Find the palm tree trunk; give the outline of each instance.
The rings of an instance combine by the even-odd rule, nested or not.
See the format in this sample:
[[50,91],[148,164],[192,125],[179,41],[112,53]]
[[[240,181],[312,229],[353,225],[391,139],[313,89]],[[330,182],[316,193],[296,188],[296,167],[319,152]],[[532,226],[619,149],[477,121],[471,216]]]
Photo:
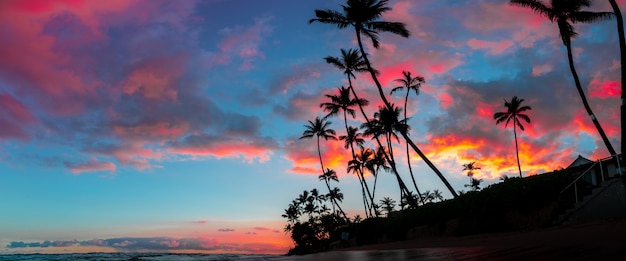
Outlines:
[[[408,142],[406,145],[407,163],[410,174],[414,187],[415,187],[418,198],[422,203],[423,204],[424,202],[421,196],[421,194],[416,184],[416,183],[413,172],[412,171],[410,156],[410,152]],[[408,99],[410,91],[410,88],[407,87],[407,92],[405,97],[404,110],[404,116],[405,124],[408,124],[407,113],[407,109]]]
[[[454,189],[451,186],[447,180],[430,160],[426,156],[424,153],[422,153],[408,136],[406,133],[402,133],[402,135],[406,141],[413,149],[427,164],[437,175],[442,181],[446,186],[455,199],[458,195]],[[386,107],[391,108],[390,104],[386,98],[381,85],[376,76],[375,72],[371,66],[370,62],[364,50],[363,45],[361,40],[360,29],[356,28],[356,36],[360,51],[373,80],[378,88],[379,94]],[[402,184],[406,189],[406,187],[399,176],[396,171],[396,175],[398,179]]]
[[[401,191],[404,190],[405,193],[408,193],[408,189],[400,177],[397,170],[394,165],[390,164],[395,175],[398,181],[399,186]],[[359,104],[360,111],[361,111],[363,116],[369,125],[370,121],[361,105]],[[374,136],[375,140],[376,140],[379,147],[383,147],[382,143],[378,137],[379,136]],[[387,152],[384,152],[383,154],[388,162],[391,162],[391,159]],[[355,99],[358,99],[358,97],[351,84],[350,83],[350,88],[352,92],[355,97]]]
[[[370,216],[369,215],[368,212],[368,206],[367,197],[365,193],[365,188],[367,185],[363,176],[361,168],[359,168],[357,174],[357,178],[359,179],[362,189],[364,208],[366,212],[366,217]],[[346,134],[349,135],[349,130],[347,122],[347,115],[346,110],[343,111],[344,115],[344,121],[346,129]],[[353,145],[350,141],[349,147],[350,145],[351,153],[353,160],[356,160],[356,155],[353,146]],[[369,194],[369,190],[368,188],[368,192]]]
[[320,163],[322,170],[322,174],[326,173],[325,172],[325,168],[324,168],[321,154],[320,145],[320,139],[318,135],[317,138],[317,142],[318,154],[320,162]]
[[577,73],[574,66],[573,57],[571,47],[571,41],[568,39],[566,42],[567,51],[570,69],[575,81],[575,85],[583,103],[585,109],[588,114],[592,120],[611,156],[616,154],[616,153],[596,117],[593,113],[589,105],[583,90]]
[[520,178],[524,177],[522,176],[521,167],[519,159],[518,145],[516,131],[516,123],[515,119],[513,123],[514,127],[514,137],[515,143],[516,155],[518,167]]
[[[322,168],[322,175],[325,175],[325,170],[323,164],[321,153],[320,144],[320,140],[319,136],[317,136],[317,140],[318,154],[320,162],[320,164]],[[329,193],[331,193],[330,186],[329,187],[328,179],[324,179],[325,183],[329,191]],[[331,204],[333,208],[333,212],[335,212],[335,204],[334,200],[331,199]]]
[[[624,33],[624,29],[623,18],[620,10],[615,0],[609,0],[613,10],[616,17],[618,33],[620,50],[621,64],[621,98],[620,110],[621,126],[621,153],[623,154],[626,150],[626,108],[624,105],[625,96],[626,92],[625,88],[626,84],[626,67],[624,63],[626,62],[626,42]],[[621,166],[625,166],[625,161],[623,161]],[[621,159],[624,159],[623,155]]]

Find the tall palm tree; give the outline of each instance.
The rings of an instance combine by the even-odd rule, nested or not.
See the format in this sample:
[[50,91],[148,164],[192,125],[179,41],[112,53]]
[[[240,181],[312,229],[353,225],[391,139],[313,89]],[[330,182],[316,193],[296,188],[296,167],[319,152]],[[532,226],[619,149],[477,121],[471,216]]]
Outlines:
[[374,176],[374,182],[372,192],[372,198],[375,198],[375,191],[379,174],[380,168],[388,172],[391,168],[388,163],[388,157],[384,156],[387,154],[383,146],[379,146],[375,153],[370,161],[366,163],[366,167]]
[[[359,106],[365,106],[368,104],[368,100],[362,99],[352,98],[350,94],[350,88],[341,87],[337,89],[337,94],[326,94],[325,96],[330,99],[330,101],[321,103],[320,106],[328,113],[326,117],[335,116],[341,111],[343,112],[343,117],[347,135],[356,135],[356,132],[350,133],[351,129],[347,122],[347,118],[348,114],[354,118],[356,117],[355,111],[352,107]],[[362,188],[364,202],[366,199],[365,189],[367,185],[363,177],[363,173],[356,173]],[[355,160],[355,153],[352,141],[350,138],[350,142],[346,142],[345,147],[346,149],[350,148],[352,157]],[[347,140],[349,136],[345,136]]]
[[473,177],[475,169],[476,170],[480,170],[481,168],[477,166],[475,161],[472,161],[472,162],[465,164],[463,164],[463,171],[467,171],[467,175],[471,180]]
[[517,96],[513,96],[510,103],[505,98],[504,105],[507,111],[501,112],[496,112],[494,115],[494,119],[496,120],[496,124],[503,122],[505,122],[505,128],[508,127],[509,122],[513,122],[515,144],[518,167],[520,178],[522,177],[521,167],[519,159],[518,145],[516,132],[516,128],[519,127],[523,132],[524,128],[520,120],[521,119],[530,124],[530,117],[523,112],[533,109],[529,106],[522,106],[521,104],[525,99],[518,99]]
[[[425,83],[425,78],[419,75],[412,77],[411,72],[403,71],[403,77],[394,80],[402,85],[396,87],[391,90],[391,94],[406,88],[406,92],[404,104],[404,121],[406,122],[408,121],[407,114],[407,110],[408,98],[411,91],[414,91],[416,95],[419,95],[421,84]],[[406,144],[407,164],[412,181],[417,193],[417,196],[421,194],[417,186],[412,170],[410,156],[409,143]]]
[[[369,122],[363,123],[361,127],[365,129],[364,134],[365,136],[376,137],[383,135],[385,136],[386,146],[389,157],[388,162],[393,169],[396,169],[395,160],[393,150],[393,140],[400,142],[396,133],[398,132],[407,132],[409,127],[405,122],[405,120],[398,120],[401,109],[392,104],[392,107],[380,106],[378,111],[374,113],[374,118]],[[409,192],[399,175],[395,175],[400,187],[401,196],[409,193]]]
[[[309,23],[317,22],[334,25],[339,29],[343,29],[349,27],[353,27],[355,31],[357,40],[363,61],[377,87],[380,96],[386,107],[390,107],[390,103],[386,98],[381,85],[376,75],[376,70],[372,67],[364,49],[361,37],[362,34],[371,39],[374,48],[379,48],[378,32],[389,32],[407,38],[410,34],[403,23],[399,22],[394,22],[380,21],[379,19],[383,14],[392,9],[387,6],[388,0],[347,0],[346,4],[342,5],[343,13],[333,10],[328,9],[324,10],[317,9],[315,12],[316,18],[310,19]],[[443,182],[454,197],[458,196],[456,192],[444,176],[417,146],[413,142],[410,138],[407,133],[401,133],[403,137],[406,141],[413,149],[436,174]]]
[[[331,203],[333,208],[333,212],[335,212],[335,206],[338,208],[346,220],[348,220],[346,215],[345,213],[339,205],[337,201],[337,197],[333,197],[337,195],[332,194],[333,190],[330,187],[330,180],[334,181],[339,182],[338,177],[335,170],[330,169],[326,169],[323,174],[318,176],[318,177],[320,181],[324,181],[326,185],[329,192],[328,196],[327,198],[331,199]],[[341,198],[343,199],[343,193]]]
[[[364,205],[366,210],[366,215],[371,215],[371,208],[371,204],[367,202],[367,196],[369,196],[370,202],[373,202],[373,198],[368,185],[364,177],[365,167],[367,163],[370,159],[373,153],[374,152],[370,149],[362,147],[364,140],[361,138],[359,138],[361,150],[354,155],[352,160],[348,162],[347,172],[356,174],[361,182]],[[362,134],[358,133],[356,128],[351,127],[349,132],[356,136],[356,134],[360,135]],[[343,137],[349,137],[347,136],[343,136],[339,138],[341,139]],[[348,143],[347,138],[346,139],[346,143]],[[369,210],[369,214],[367,213]]]
[[300,139],[311,138],[316,135],[317,139],[317,144],[318,154],[322,171],[323,172],[325,170],[322,159],[320,147],[320,137],[326,140],[331,139],[336,140],[335,136],[336,132],[328,126],[332,123],[323,119],[318,118],[320,117],[316,117],[314,121],[308,121],[309,125],[304,125],[305,129]]
[[[349,88],[356,100],[360,100],[352,84],[352,78],[356,78],[354,72],[361,72],[368,71],[365,63],[362,56],[358,54],[357,50],[349,49],[350,50],[341,49],[342,56],[336,57],[329,56],[325,58],[326,62],[333,65],[341,70],[347,76],[349,84]],[[363,108],[368,103],[357,103],[358,106],[367,124],[369,124],[370,120]],[[374,137],[379,147],[382,147],[382,144],[377,135]],[[402,190],[408,191],[408,189],[403,182],[399,184]],[[399,178],[398,170],[393,165],[392,169],[395,175]],[[391,163],[391,160],[384,150],[383,154],[385,158]],[[401,179],[397,180],[402,181]]]
[[[623,102],[626,97],[626,42],[625,38],[623,18],[620,9],[615,0],[609,0],[615,16],[616,17],[618,34],[619,40],[621,63],[621,92],[622,90],[621,98]],[[626,150],[626,107],[624,106],[624,102],[620,103],[621,127],[621,153],[623,154]],[[624,166],[625,161],[622,161],[622,166]]]
[[573,76],[578,93],[583,103],[585,109],[599,133],[611,156],[616,154],[616,153],[588,103],[586,96],[582,87],[574,65],[571,43],[571,41],[577,34],[574,29],[573,23],[591,23],[597,21],[609,19],[612,13],[608,12],[599,12],[579,11],[583,7],[589,7],[592,0],[551,0],[550,7],[539,0],[511,0],[511,4],[524,7],[528,7],[540,15],[547,17],[552,23],[556,22],[558,26],[563,44],[566,46],[570,70]]

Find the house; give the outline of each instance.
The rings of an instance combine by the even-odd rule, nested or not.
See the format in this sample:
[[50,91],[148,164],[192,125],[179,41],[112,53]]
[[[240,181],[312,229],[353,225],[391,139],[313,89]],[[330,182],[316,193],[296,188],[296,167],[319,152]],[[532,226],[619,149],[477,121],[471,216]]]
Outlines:
[[621,167],[620,165],[621,157],[619,154],[617,158],[613,157],[609,157],[593,161],[579,155],[566,169],[578,169],[582,173],[584,172],[582,179],[588,183],[592,185],[597,186],[606,180],[609,179],[620,176],[621,174],[619,170]]

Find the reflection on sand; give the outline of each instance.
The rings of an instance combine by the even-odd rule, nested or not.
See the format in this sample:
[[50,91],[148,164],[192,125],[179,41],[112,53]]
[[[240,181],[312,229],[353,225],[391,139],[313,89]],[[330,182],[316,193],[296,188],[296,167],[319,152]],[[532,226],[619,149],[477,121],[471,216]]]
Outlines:
[[484,252],[484,248],[428,248],[418,249],[396,250],[377,250],[345,251],[338,251],[315,254],[297,257],[285,257],[285,260],[297,260],[301,261],[316,260],[325,260],[332,261],[336,260],[341,261],[360,261],[377,260],[390,261],[413,260],[459,260],[480,256],[480,252]]

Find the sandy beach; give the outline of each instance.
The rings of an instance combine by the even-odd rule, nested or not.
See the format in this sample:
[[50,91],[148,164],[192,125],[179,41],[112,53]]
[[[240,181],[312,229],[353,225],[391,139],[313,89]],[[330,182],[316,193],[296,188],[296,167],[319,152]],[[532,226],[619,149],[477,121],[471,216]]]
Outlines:
[[626,260],[626,218],[613,219],[566,225],[538,230],[508,233],[488,234],[458,237],[435,237],[354,247],[323,253],[293,258],[293,260],[340,260],[344,261],[355,260]]

